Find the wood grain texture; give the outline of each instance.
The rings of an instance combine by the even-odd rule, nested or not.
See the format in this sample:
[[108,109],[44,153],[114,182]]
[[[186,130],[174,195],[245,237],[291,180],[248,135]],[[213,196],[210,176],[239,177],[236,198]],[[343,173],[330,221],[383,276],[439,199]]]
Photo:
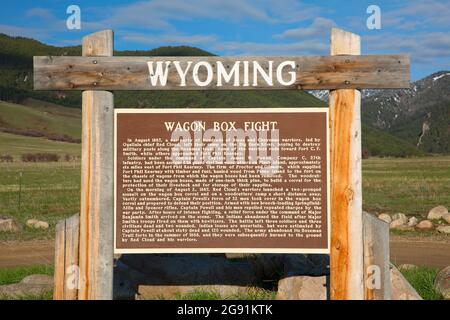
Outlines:
[[[80,288],[78,294],[78,299],[101,300],[112,300],[113,254],[113,137],[113,94],[105,91],[84,91],[82,97],[82,168],[80,224]],[[113,36],[112,31],[103,31],[83,38],[83,54],[91,56],[111,56],[113,52]]]
[[64,296],[64,300],[77,300],[78,296],[78,292],[79,280],[78,276],[79,268],[79,237],[80,233],[79,214],[77,214],[65,220],[65,277]]
[[54,283],[53,298],[55,300],[64,300],[65,274],[65,220],[63,220],[58,222],[56,226],[55,247]]
[[[304,89],[395,88],[410,88],[410,82],[409,70],[410,64],[409,57],[404,55],[376,55],[360,56],[343,55],[339,56],[281,57],[148,57],[43,57],[34,57],[34,90],[203,90],[207,90]],[[222,62],[227,72],[231,71],[235,61],[257,61],[265,70],[269,70],[269,61],[273,61],[272,74],[273,86],[269,86],[257,72],[258,85],[253,87],[253,64],[249,63],[249,86],[243,86],[244,80],[243,63],[240,64],[239,86],[234,86],[233,78],[230,82],[223,82],[221,86],[217,86],[217,62]],[[181,67],[184,71],[190,60],[192,64],[186,76],[186,86],[180,86],[180,78],[176,68],[171,63],[168,73],[168,79],[166,85],[162,85],[158,82],[154,87],[151,83],[147,61],[180,61]],[[293,85],[285,86],[276,81],[276,67],[283,61],[295,61],[296,67],[296,80]],[[200,87],[194,82],[193,67],[198,61],[206,61],[212,65],[213,74],[211,82],[206,86]],[[291,78],[288,72],[293,72],[290,67],[281,68],[283,81],[287,81]],[[203,80],[207,77],[206,67],[198,68],[198,77]],[[85,51],[93,50],[91,45],[90,49]]]
[[[330,149],[331,191],[331,234],[330,265],[331,299],[337,300],[346,299],[364,299],[363,270],[363,245],[361,165],[361,126],[360,109],[361,95],[359,91],[348,89],[330,91],[329,105],[330,109]],[[331,55],[338,55],[345,54],[360,55],[360,40],[359,36],[334,28],[331,35]]]
[[[389,224],[366,212],[363,212],[364,244],[364,267],[365,297],[366,300],[391,300],[390,264],[389,257],[390,253],[389,248]],[[380,276],[378,288],[377,280],[373,281],[374,276]],[[374,274],[374,272],[379,272],[379,274]]]
[[56,227],[55,248],[55,264],[54,287],[53,296],[54,300],[77,300],[78,296],[78,275],[79,267],[78,263],[79,247],[79,213],[69,218],[58,222]]

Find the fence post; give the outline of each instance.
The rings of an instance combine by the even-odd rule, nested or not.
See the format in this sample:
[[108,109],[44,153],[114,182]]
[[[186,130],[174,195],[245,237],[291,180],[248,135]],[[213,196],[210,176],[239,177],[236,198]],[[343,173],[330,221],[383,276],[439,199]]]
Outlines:
[[[113,93],[104,91],[84,91],[82,98],[82,168],[81,191],[80,230],[80,286],[77,299],[102,300],[112,300],[113,278],[113,205],[114,201],[113,194],[113,116],[114,112]],[[83,57],[113,56],[113,30],[106,30],[87,36],[83,40]],[[95,57],[91,63],[96,64]]]
[[76,300],[78,297],[78,289],[77,289],[79,269],[78,268],[79,246],[79,215],[77,214],[65,220],[59,221],[56,227],[55,252],[54,300]]
[[[389,251],[389,224],[366,212],[363,212],[364,244],[364,269],[365,291],[365,300],[391,300],[391,289]],[[379,287],[373,286],[378,281]],[[374,284],[372,280],[376,281]]]
[[[337,300],[346,299],[364,299],[363,266],[363,239],[362,206],[361,161],[361,131],[360,108],[361,95],[358,90],[348,89],[330,90],[329,104],[330,110],[330,143],[331,149],[330,153],[331,185],[331,229],[330,270],[331,299]],[[360,36],[339,29],[333,28],[331,35],[331,55],[360,55]]]

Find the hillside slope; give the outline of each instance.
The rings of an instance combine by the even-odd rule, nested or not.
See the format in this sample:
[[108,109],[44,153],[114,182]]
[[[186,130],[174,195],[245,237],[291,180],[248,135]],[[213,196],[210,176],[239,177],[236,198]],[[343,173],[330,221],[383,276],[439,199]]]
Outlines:
[[363,100],[363,121],[405,140],[416,146],[425,152],[434,153],[450,153],[450,71],[443,71],[431,75],[412,84],[411,89],[395,90],[382,90],[370,95]]
[[[47,45],[31,39],[10,37],[6,35],[0,35],[0,99],[19,103],[15,105],[0,103],[0,130],[22,134],[33,132],[39,132],[42,136],[50,138],[60,137],[65,135],[73,139],[79,139],[81,130],[80,108],[81,104],[81,92],[40,92],[32,90],[32,57],[38,55],[81,55],[81,46],[61,48]],[[325,103],[305,91],[135,91],[115,92],[115,106],[119,108],[189,108],[200,107],[204,108],[245,107],[275,108],[280,107],[326,107]],[[402,156],[423,154],[413,146],[408,143],[369,126],[363,126],[363,148],[373,155],[386,156]],[[147,51],[117,51],[114,55],[139,56],[211,56],[209,52],[196,48],[182,46],[180,47],[162,47]],[[61,106],[73,107],[73,110]]]
[[52,140],[61,140],[75,142],[79,142],[81,134],[81,110],[77,109],[64,107],[32,99],[27,99],[22,102],[26,105],[17,104],[0,101],[0,131],[5,132],[36,137],[38,136],[45,137]]

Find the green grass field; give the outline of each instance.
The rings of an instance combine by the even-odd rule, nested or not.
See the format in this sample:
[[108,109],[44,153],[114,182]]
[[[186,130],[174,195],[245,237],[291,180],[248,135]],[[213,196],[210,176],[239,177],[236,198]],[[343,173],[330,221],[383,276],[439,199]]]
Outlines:
[[442,300],[443,296],[439,292],[434,289],[434,281],[439,270],[440,269],[435,268],[425,267],[419,267],[406,270],[402,270],[401,272],[408,281],[416,290],[419,295],[425,300]]
[[[37,274],[43,274],[53,276],[54,270],[52,266],[42,265],[37,265],[33,266],[11,268],[0,268],[0,285],[6,285],[11,284],[18,283],[26,277],[30,275]],[[16,300],[53,300],[53,294],[52,290],[36,295],[25,295],[13,299]],[[0,295],[0,300],[13,300],[9,297]]]
[[409,158],[403,159],[399,158],[383,159],[374,158],[363,161],[363,208],[369,212],[383,212],[394,213],[401,212],[407,215],[420,215],[425,216],[432,207],[439,205],[450,206],[450,157],[439,156],[441,157]]
[[28,137],[24,136],[1,132],[0,133],[0,155],[5,155],[7,154],[13,156],[16,161],[19,160],[21,155],[27,153],[56,153],[62,158],[67,154],[73,157],[79,158],[81,153],[81,144],[69,143],[57,141],[52,141],[45,138]]
[[[0,233],[0,240],[15,240],[44,239],[54,237],[54,228],[58,220],[63,219],[79,211],[80,185],[80,166],[79,162],[33,163],[13,162],[15,163],[0,163],[0,214],[3,216],[13,216],[24,226],[21,232],[17,233]],[[47,230],[36,230],[25,227],[26,219],[36,218],[44,220],[50,223],[50,228]],[[22,172],[21,187],[20,193],[20,172]]]

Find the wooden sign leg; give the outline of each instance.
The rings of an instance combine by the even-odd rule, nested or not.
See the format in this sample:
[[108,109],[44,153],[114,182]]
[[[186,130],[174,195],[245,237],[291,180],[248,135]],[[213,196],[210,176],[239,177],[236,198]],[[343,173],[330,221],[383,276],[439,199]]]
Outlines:
[[[79,256],[80,270],[80,286],[78,294],[78,298],[82,300],[107,300],[112,299],[113,276],[113,205],[114,201],[113,188],[113,122],[114,106],[112,93],[103,91],[84,91],[82,98],[82,166],[81,203],[80,216],[80,252]],[[83,39],[83,56],[113,56],[113,32],[108,30],[89,35]]]
[[[341,89],[331,91],[329,101],[330,112],[331,178],[331,251],[330,255],[331,289],[331,299],[364,299],[363,268],[363,239],[362,206],[361,159],[361,130],[360,107],[361,95],[359,90]],[[356,35],[333,27],[331,37],[331,55],[360,55],[360,38]]]

